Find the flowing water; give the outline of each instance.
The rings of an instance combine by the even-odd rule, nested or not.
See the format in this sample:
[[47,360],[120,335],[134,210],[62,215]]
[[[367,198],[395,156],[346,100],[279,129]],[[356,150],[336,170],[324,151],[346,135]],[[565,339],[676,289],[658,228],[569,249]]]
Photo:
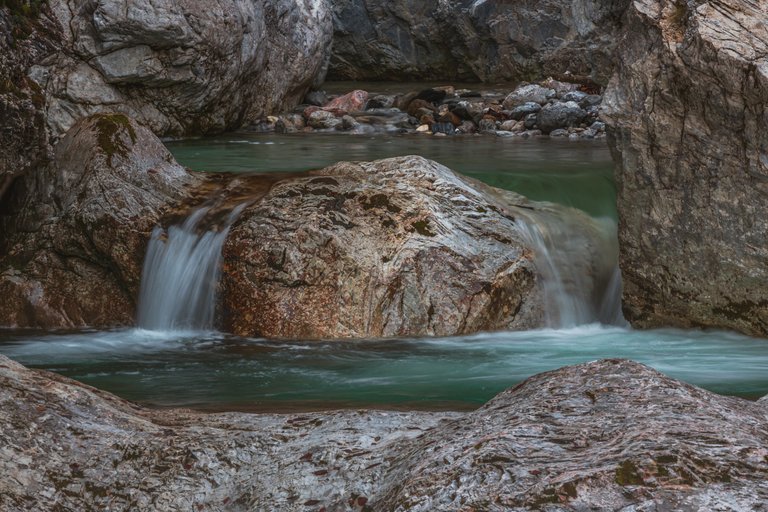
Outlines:
[[[157,228],[148,249],[139,316],[141,328],[106,331],[42,332],[0,330],[0,352],[27,365],[52,370],[132,400],[156,406],[182,406],[219,410],[288,410],[342,407],[398,407],[428,409],[464,409],[476,407],[498,392],[535,373],[567,365],[607,357],[625,357],[644,362],[668,374],[717,392],[754,398],[768,393],[768,342],[731,333],[671,330],[637,331],[624,328],[619,306],[620,278],[616,268],[615,197],[609,152],[603,143],[463,137],[452,138],[330,135],[284,135],[239,133],[208,139],[168,143],[181,163],[194,169],[239,172],[283,172],[320,168],[341,158],[363,160],[418,153],[493,185],[519,192],[531,198],[579,208],[593,217],[595,228],[604,233],[604,242],[587,248],[580,238],[570,235],[567,224],[528,218],[519,226],[534,250],[539,271],[546,280],[551,324],[563,328],[521,332],[482,333],[470,336],[432,339],[279,342],[230,336],[211,329],[220,249],[232,219],[210,232],[200,222],[207,212],[202,208],[179,226]],[[601,282],[586,282],[586,273],[575,272],[580,256],[591,249],[604,257]],[[611,325],[585,324],[596,320]]]

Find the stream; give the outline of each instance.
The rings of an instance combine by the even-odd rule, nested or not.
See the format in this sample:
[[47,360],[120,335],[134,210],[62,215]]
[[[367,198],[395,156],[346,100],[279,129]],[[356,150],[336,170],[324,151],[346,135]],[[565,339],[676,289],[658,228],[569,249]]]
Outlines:
[[[180,269],[162,262],[162,247],[150,245],[147,260],[156,273],[145,273],[139,317],[141,328],[47,332],[0,330],[0,352],[30,367],[51,370],[131,400],[155,407],[187,407],[208,410],[285,411],[364,407],[436,410],[464,410],[476,408],[497,393],[534,374],[567,365],[609,357],[631,358],[649,365],[669,375],[722,394],[756,398],[768,393],[768,342],[727,332],[664,329],[644,331],[592,323],[565,328],[517,332],[482,333],[451,338],[283,342],[236,337],[211,330],[211,281],[218,273],[214,254],[195,252],[195,244],[181,226],[152,236],[187,253],[186,272],[208,276],[206,286],[170,289],[160,279]],[[442,138],[425,136],[314,134],[281,135],[241,132],[210,138],[166,143],[181,164],[195,170],[238,172],[286,172],[321,168],[339,160],[367,160],[416,153],[492,185],[522,193],[530,198],[576,207],[615,226],[616,216],[612,164],[607,146],[601,141],[522,140],[487,136]],[[164,293],[175,307],[173,296],[189,296],[194,314],[179,323],[168,322],[162,302],[146,304]],[[210,238],[221,247],[225,233]]]

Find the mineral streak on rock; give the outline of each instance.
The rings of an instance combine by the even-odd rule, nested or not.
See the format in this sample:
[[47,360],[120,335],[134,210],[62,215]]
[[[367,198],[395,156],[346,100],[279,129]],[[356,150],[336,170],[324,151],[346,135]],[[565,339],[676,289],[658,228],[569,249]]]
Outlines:
[[764,427],[768,410],[764,404],[719,396],[669,378],[645,366],[628,361],[608,360],[573,366],[538,375],[502,393],[474,413],[347,411],[296,414],[203,414],[185,410],[149,410],[55,374],[30,370],[0,355],[0,508],[9,512],[63,509],[80,510],[307,510],[408,510],[674,510],[756,510],[768,500],[768,436]]

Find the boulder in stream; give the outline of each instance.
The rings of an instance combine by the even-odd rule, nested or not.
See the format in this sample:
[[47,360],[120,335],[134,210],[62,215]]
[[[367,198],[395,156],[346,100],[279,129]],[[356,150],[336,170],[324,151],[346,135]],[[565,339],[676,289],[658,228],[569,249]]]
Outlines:
[[716,395],[665,376],[645,366],[625,360],[597,361],[539,374],[502,393],[476,411],[467,413],[437,412],[342,411],[289,414],[199,413],[187,410],[150,410],[55,374],[26,368],[0,355],[0,508],[8,511],[129,509],[134,510],[361,510],[423,511],[498,510],[756,510],[768,500],[768,435],[764,427],[768,414],[767,404]]
[[[319,338],[454,335],[487,330],[535,328],[547,324],[548,312],[564,307],[556,298],[565,293],[586,309],[586,321],[593,321],[615,266],[615,245],[601,223],[579,211],[546,203],[534,203],[517,194],[493,188],[458,175],[440,164],[414,155],[371,162],[345,162],[276,183],[264,197],[247,209],[232,229],[223,250],[222,301],[223,328],[238,335],[277,338]],[[548,289],[551,279],[561,279],[565,288]]]

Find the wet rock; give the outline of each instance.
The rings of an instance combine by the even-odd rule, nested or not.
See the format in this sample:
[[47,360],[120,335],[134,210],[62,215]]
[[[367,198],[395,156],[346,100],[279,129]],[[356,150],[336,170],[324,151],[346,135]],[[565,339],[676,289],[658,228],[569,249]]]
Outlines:
[[353,116],[346,115],[341,118],[342,123],[341,124],[341,128],[344,130],[352,130],[356,128],[359,124]]
[[473,121],[481,117],[483,109],[482,104],[467,102],[469,101],[459,101],[452,110],[453,113],[463,120]]
[[495,132],[497,127],[496,120],[491,117],[483,117],[478,124],[478,130],[481,132]]
[[[542,321],[534,268],[512,220],[516,206],[499,202],[485,193],[482,185],[465,181],[444,167],[418,157],[404,157],[368,163],[342,163],[313,173],[312,177],[277,184],[261,202],[243,213],[242,221],[233,228],[224,249],[225,272],[222,281],[224,328],[232,333],[282,338],[323,338],[446,334],[537,325]],[[473,244],[461,242],[470,233]]]
[[368,101],[366,108],[369,109],[388,109],[393,107],[395,100],[395,96],[391,95],[376,95]]
[[275,130],[279,133],[295,133],[301,131],[305,126],[305,121],[303,115],[299,114],[289,114],[284,116],[280,116],[275,124]]
[[422,115],[428,115],[436,110],[433,104],[423,99],[414,99],[410,101],[405,111],[410,115],[418,118]]
[[55,147],[54,159],[43,172],[24,178],[24,186],[45,190],[40,194],[51,198],[49,203],[20,206],[18,214],[2,217],[7,248],[0,259],[0,317],[4,326],[51,328],[124,325],[132,323],[146,244],[152,229],[164,213],[191,194],[191,190],[203,181],[179,166],[162,143],[148,130],[120,114],[101,114],[79,121]]
[[557,128],[559,129],[552,130],[549,135],[551,137],[568,137],[569,135],[568,130],[561,128]]
[[447,135],[454,135],[455,128],[453,124],[449,122],[439,122],[432,124],[431,129],[433,134],[441,133]]
[[315,129],[334,129],[342,125],[342,120],[338,118],[331,112],[324,110],[316,110],[309,115],[307,122],[309,126]]
[[356,112],[365,110],[365,107],[368,101],[368,92],[361,90],[356,90],[334,99],[324,106],[325,109],[330,110],[338,109],[347,112]]
[[0,355],[0,471],[5,476],[0,501],[2,510],[34,511],[60,508],[74,510],[128,509],[145,503],[165,509],[228,509],[302,511],[312,502],[313,507],[344,511],[359,510],[362,503],[374,510],[654,510],[758,510],[768,499],[765,418],[765,405],[713,394],[669,378],[641,364],[619,360],[598,361],[539,374],[498,395],[477,411],[468,413],[367,411],[343,411],[295,414],[196,413],[191,411],[146,409],[58,375],[28,369]]
[[456,131],[462,134],[474,134],[477,130],[477,126],[471,121],[463,121],[456,129]]
[[541,105],[537,103],[533,102],[526,102],[511,109],[509,116],[514,120],[522,120],[530,114],[534,114],[538,113],[541,109]]
[[517,121],[513,120],[509,120],[504,122],[499,126],[500,130],[513,132],[518,131],[522,131],[524,128],[524,123]]
[[528,103],[535,103],[541,105],[546,104],[550,98],[555,97],[556,93],[554,89],[546,88],[536,84],[529,84],[518,88],[514,91],[507,95],[503,102],[504,108],[510,110],[518,106]]
[[537,123],[542,132],[546,134],[557,128],[566,128],[580,125],[587,117],[587,113],[575,102],[570,101],[563,103],[554,103],[546,105],[542,109],[537,115]]
[[768,17],[766,4],[731,0],[696,4],[657,0],[631,2],[623,37],[627,48],[602,104],[618,168],[616,175],[620,218],[621,264],[624,277],[624,308],[628,319],[639,328],[666,325],[728,328],[760,336],[768,336],[768,305],[764,292],[768,287],[768,228],[765,196],[768,192],[768,132],[765,128],[764,106],[768,100],[768,76],[764,56],[768,50],[768,27],[756,21]]

